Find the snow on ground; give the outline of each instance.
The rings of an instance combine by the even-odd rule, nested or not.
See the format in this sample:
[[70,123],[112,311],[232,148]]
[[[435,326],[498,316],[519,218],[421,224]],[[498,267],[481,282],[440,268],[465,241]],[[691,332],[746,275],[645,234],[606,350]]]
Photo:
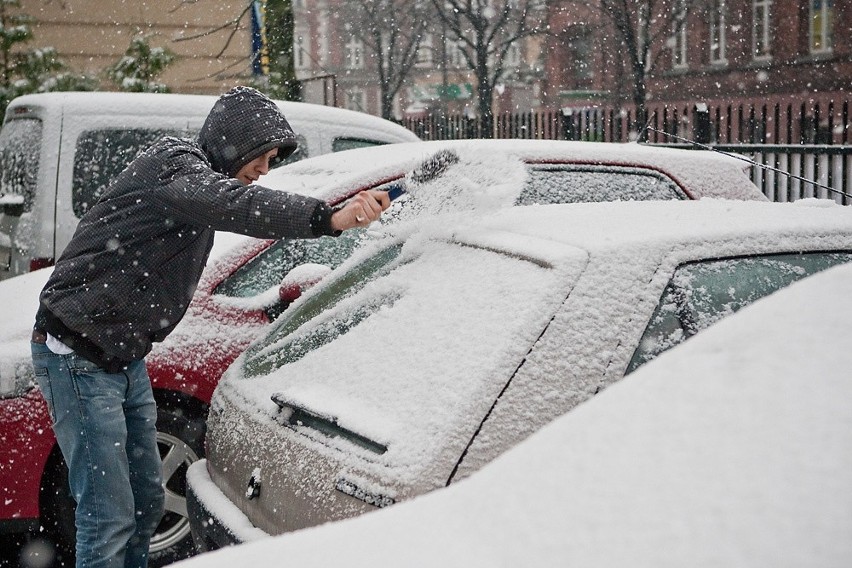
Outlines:
[[[848,371],[852,363],[852,352],[843,345],[852,308],[852,265],[844,265],[808,278],[750,306],[662,356],[548,426],[471,477],[451,487],[375,513],[211,553],[177,564],[183,568],[226,568],[236,563],[262,565],[279,562],[295,565],[351,568],[383,566],[604,566],[671,567],[801,566],[846,567],[852,562],[852,488],[848,482],[852,461],[852,383]],[[204,465],[193,466],[193,476]]]

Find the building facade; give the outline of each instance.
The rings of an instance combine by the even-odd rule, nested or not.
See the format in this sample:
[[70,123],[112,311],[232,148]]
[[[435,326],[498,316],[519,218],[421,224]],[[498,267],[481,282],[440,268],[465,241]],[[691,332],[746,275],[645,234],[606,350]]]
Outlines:
[[250,80],[252,75],[251,13],[245,9],[250,5],[246,0],[63,0],[25,0],[19,10],[32,18],[33,38],[25,48],[53,46],[62,61],[78,72],[101,78],[104,90],[110,87],[102,72],[122,57],[134,36],[147,35],[152,46],[169,48],[176,56],[174,63],[168,67],[159,79],[174,92],[208,94],[220,93],[232,86]]
[[[294,53],[297,76],[302,82],[304,99],[308,102],[332,104],[373,114],[382,114],[378,75],[379,58],[374,47],[363,40],[364,32],[353,13],[360,0],[293,0],[295,22]],[[475,99],[476,79],[462,55],[458,43],[448,39],[449,35],[435,16],[423,29],[415,62],[398,92],[393,107],[393,116],[397,118],[434,112],[475,114],[477,104]],[[543,74],[542,37],[527,37],[513,44],[506,55],[506,72],[495,88],[495,109],[529,109],[539,105],[539,83]]]
[[[658,14],[648,14],[645,7],[652,2],[633,0],[628,18],[636,38],[653,38],[645,66],[644,99],[648,104],[735,104],[757,101],[781,106],[804,99],[823,104],[848,99],[852,81],[852,0],[666,0]],[[34,18],[32,47],[53,46],[74,70],[102,77],[103,70],[121,57],[135,35],[148,35],[151,45],[170,48],[178,57],[160,78],[173,92],[219,93],[236,84],[252,81],[256,47],[252,43],[252,15],[262,3],[245,0],[30,0],[21,9]],[[547,4],[548,33],[519,39],[507,54],[506,72],[494,88],[494,114],[621,105],[629,110],[635,99],[630,49],[621,39],[613,19],[605,16],[596,0],[553,0]],[[294,55],[297,76],[302,82],[305,101],[381,114],[377,53],[366,42],[351,9],[360,0],[292,0],[295,18]],[[392,115],[398,118],[428,114],[476,114],[476,80],[458,46],[435,18],[423,32],[416,62],[393,102]],[[666,18],[682,5],[690,6],[684,21],[676,24]],[[641,22],[654,22],[666,28],[642,27]]]
[[[670,0],[655,19],[670,27],[661,33],[649,25],[644,33],[659,35],[652,43],[646,64],[645,98],[647,105],[666,104],[674,107],[695,103],[739,105],[758,103],[783,106],[803,100],[824,105],[848,101],[852,87],[852,0]],[[559,0],[551,5],[550,22],[555,34],[548,44],[542,103],[548,107],[579,108],[600,105],[633,105],[633,78],[628,47],[621,39],[613,20],[592,5],[571,0]],[[649,2],[632,2],[633,11],[627,15],[638,37],[642,36],[643,7]],[[665,19],[683,4],[690,6],[683,21]]]

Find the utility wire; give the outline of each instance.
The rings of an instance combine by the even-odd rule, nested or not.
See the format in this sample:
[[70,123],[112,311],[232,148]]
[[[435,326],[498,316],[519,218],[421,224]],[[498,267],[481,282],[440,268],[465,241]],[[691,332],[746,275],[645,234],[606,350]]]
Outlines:
[[700,148],[722,154],[748,163],[761,168],[785,175],[791,178],[796,179],[815,186],[846,197],[852,200],[852,195],[840,190],[812,180],[807,179],[780,169],[761,163],[741,155],[723,151],[710,146],[650,127],[650,122],[644,126],[643,130],[649,130],[691,144]]

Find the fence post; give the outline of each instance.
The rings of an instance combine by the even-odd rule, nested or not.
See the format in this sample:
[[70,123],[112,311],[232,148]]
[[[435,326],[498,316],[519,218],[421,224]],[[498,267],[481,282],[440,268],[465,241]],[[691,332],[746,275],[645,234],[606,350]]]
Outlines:
[[693,138],[697,143],[706,144],[710,143],[712,138],[711,133],[711,128],[710,113],[706,103],[697,103],[694,108],[693,115]]

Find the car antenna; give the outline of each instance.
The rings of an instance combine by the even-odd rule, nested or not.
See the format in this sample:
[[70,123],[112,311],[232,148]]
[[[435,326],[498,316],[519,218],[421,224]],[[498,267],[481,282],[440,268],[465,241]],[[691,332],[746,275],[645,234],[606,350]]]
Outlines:
[[791,178],[796,179],[815,186],[846,197],[852,199],[852,195],[843,191],[812,180],[807,179],[802,177],[771,166],[757,162],[744,156],[720,150],[711,146],[707,145],[673,134],[669,133],[650,127],[650,119],[641,132],[644,136],[645,131],[648,130],[691,144],[702,149],[709,150],[733,158],[743,161],[760,168],[782,174]]

